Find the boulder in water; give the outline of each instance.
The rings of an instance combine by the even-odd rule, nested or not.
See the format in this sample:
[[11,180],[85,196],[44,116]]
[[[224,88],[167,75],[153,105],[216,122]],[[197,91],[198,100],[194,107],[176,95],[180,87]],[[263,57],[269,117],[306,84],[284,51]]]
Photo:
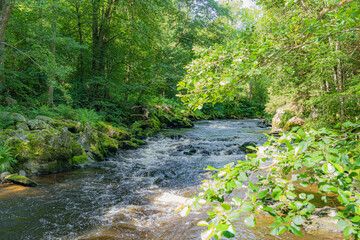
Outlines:
[[268,121],[267,119],[261,119],[261,120],[257,122],[257,126],[261,128],[266,128],[271,126],[271,125]]
[[26,186],[30,186],[33,187],[38,185],[37,183],[28,178],[27,177],[15,174],[11,174],[13,175],[9,175],[4,178],[5,180],[13,183],[22,185]]

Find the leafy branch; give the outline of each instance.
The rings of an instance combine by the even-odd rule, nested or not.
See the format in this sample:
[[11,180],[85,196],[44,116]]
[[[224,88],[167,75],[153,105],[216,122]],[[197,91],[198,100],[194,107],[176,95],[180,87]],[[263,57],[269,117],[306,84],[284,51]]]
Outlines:
[[[257,154],[247,154],[247,161],[240,161],[236,164],[231,163],[220,169],[209,167],[205,170],[216,171],[212,180],[204,180],[199,194],[191,199],[181,208],[183,217],[187,215],[191,209],[198,209],[210,203],[214,207],[212,211],[208,211],[209,219],[199,222],[199,226],[207,226],[207,230],[201,235],[202,240],[207,240],[213,237],[218,240],[223,237],[230,238],[235,237],[236,231],[232,223],[236,219],[240,218],[242,212],[249,214],[244,220],[245,224],[250,227],[256,227],[256,220],[255,216],[261,212],[266,212],[275,217],[270,234],[278,235],[288,231],[295,235],[302,236],[301,229],[304,223],[313,213],[315,206],[312,201],[316,195],[320,195],[322,200],[327,204],[330,194],[336,195],[341,205],[345,207],[337,211],[336,220],[345,237],[351,237],[358,239],[360,235],[360,194],[357,189],[357,182],[360,169],[359,124],[347,122],[337,126],[334,130],[324,129],[316,130],[312,129],[307,131],[295,127],[292,132],[284,134],[280,137],[268,136],[269,140],[262,146],[257,148]],[[318,187],[318,191],[313,194],[299,190],[299,186],[306,187],[314,185]],[[238,194],[244,190],[246,190],[245,194]]]

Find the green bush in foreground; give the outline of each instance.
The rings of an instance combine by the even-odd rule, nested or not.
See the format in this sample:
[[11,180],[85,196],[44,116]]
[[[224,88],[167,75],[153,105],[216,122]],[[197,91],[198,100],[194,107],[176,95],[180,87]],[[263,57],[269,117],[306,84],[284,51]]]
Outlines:
[[11,150],[10,147],[9,148],[5,142],[5,144],[1,144],[0,142],[0,172],[12,171],[13,167],[13,164],[17,162],[16,159],[14,159],[10,151]]
[[[344,230],[343,235],[349,238],[360,239],[360,194],[356,189],[356,183],[359,177],[360,163],[360,125],[346,122],[334,129],[325,129],[304,131],[303,129],[295,129],[291,132],[283,134],[279,139],[269,135],[269,140],[263,146],[258,148],[257,154],[247,154],[247,161],[229,164],[220,169],[210,167],[206,169],[217,172],[211,181],[205,180],[201,187],[202,191],[196,196],[188,200],[188,204],[179,209],[182,216],[187,216],[192,208],[196,210],[207,204],[212,204],[213,210],[208,212],[209,218],[204,221],[200,221],[198,225],[207,226],[208,230],[202,233],[201,239],[206,240],[212,238],[219,239],[223,237],[231,238],[235,236],[236,232],[231,222],[240,217],[240,213],[244,212],[249,214],[244,221],[247,226],[256,227],[255,215],[259,213],[260,208],[275,217],[272,226],[271,235],[278,235],[288,231],[302,237],[301,228],[306,218],[310,217],[316,208],[311,202],[315,195],[295,190],[299,184],[303,187],[317,185],[320,190],[314,194],[321,194],[323,202],[327,202],[329,194],[336,194],[338,200],[345,208],[338,210],[336,218],[339,228]],[[245,197],[241,198],[229,194],[240,188],[246,192]],[[282,203],[275,207],[266,204],[271,199]],[[286,207],[289,211],[280,213],[279,209]]]

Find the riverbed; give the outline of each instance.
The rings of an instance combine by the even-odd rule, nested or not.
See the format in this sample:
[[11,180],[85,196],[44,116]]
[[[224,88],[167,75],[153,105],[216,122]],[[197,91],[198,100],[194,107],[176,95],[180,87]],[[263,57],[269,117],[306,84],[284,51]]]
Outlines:
[[[209,178],[210,174],[203,170],[207,166],[221,167],[227,163],[245,159],[245,153],[240,150],[240,146],[246,142],[255,142],[260,145],[266,141],[264,134],[269,130],[258,127],[259,120],[218,120],[197,122],[193,129],[168,129],[147,140],[148,144],[140,149],[121,151],[102,162],[92,164],[84,168],[65,173],[34,177],[41,186],[34,188],[29,188],[11,185],[0,186],[0,239],[114,239],[139,240],[148,239],[167,240],[200,239],[200,234],[206,228],[197,226],[198,221],[206,218],[206,211],[192,213],[186,218],[181,218],[174,210],[183,203],[185,198],[196,193],[203,179]],[[257,228],[249,228],[240,220],[236,222],[237,232],[236,239],[304,239],[309,240],[318,239],[339,239],[339,234],[319,231],[309,234],[304,232],[305,238],[297,237],[288,233],[275,237],[269,234],[270,229],[266,226],[272,223],[272,218],[265,215],[259,215]]]

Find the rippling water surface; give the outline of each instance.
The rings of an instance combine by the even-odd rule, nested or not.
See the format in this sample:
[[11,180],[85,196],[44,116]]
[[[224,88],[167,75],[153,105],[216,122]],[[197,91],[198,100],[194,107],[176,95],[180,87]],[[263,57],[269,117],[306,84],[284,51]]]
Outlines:
[[[243,143],[251,141],[261,144],[266,140],[263,134],[266,130],[257,127],[258,120],[224,120],[222,121],[206,121],[198,122],[193,129],[166,130],[154,137],[148,139],[148,145],[137,150],[121,151],[115,156],[88,168],[65,173],[39,177],[35,178],[42,186],[35,188],[28,188],[11,185],[0,187],[0,239],[122,239],[127,240],[146,239],[173,240],[200,239],[200,233],[206,229],[195,224],[200,220],[206,218],[206,212],[191,213],[188,218],[182,218],[173,211],[183,203],[185,198],[193,195],[197,190],[201,181],[210,176],[203,169],[208,165],[220,167],[230,162],[244,159],[246,155],[238,149]],[[238,232],[237,239],[339,239],[339,235],[319,231],[312,235],[306,234],[304,238],[298,238],[293,235],[285,234],[279,237],[268,235],[269,229],[265,226],[273,220],[267,216],[258,216],[258,226],[252,229],[245,226],[240,219],[236,224]]]

